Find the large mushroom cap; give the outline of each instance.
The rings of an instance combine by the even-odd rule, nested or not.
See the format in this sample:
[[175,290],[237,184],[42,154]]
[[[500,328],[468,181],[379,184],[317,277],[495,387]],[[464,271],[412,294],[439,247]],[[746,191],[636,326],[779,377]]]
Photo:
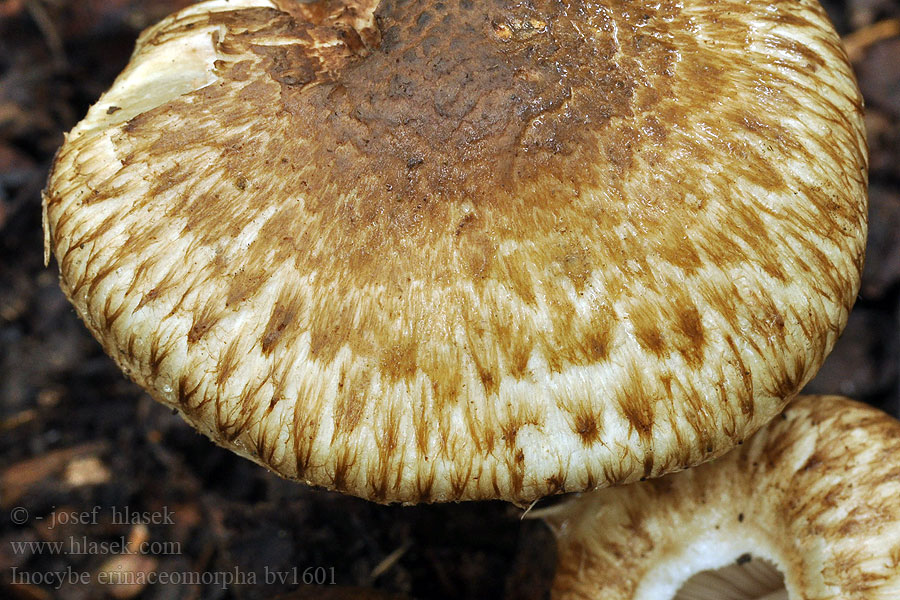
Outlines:
[[435,501],[494,498],[525,502],[540,496],[662,475],[719,455],[766,423],[817,369],[844,325],[857,290],[865,237],[866,155],[860,97],[836,35],[815,1],[686,0],[682,2],[457,0],[396,2],[216,0],[192,6],[142,34],[129,67],[72,132],[58,155],[45,195],[48,244],[59,260],[63,288],[93,333],[129,376],[211,438],[285,476],[380,501]]
[[[659,479],[588,493],[548,510],[547,518],[559,535],[559,565],[552,593],[555,599],[656,600],[699,600],[705,598],[740,600],[894,600],[900,596],[900,422],[877,409],[840,397],[800,396],[783,414],[754,435],[743,447],[707,464]],[[757,562],[773,564],[785,577],[771,582]]]

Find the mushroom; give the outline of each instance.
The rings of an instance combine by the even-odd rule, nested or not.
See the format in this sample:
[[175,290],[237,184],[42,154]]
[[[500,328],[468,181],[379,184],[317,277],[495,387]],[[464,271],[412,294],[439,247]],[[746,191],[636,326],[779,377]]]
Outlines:
[[817,370],[844,326],[858,289],[866,229],[866,153],[860,96],[837,36],[815,1],[636,2],[463,0],[360,1],[212,0],[186,8],[143,33],[128,67],[65,139],[44,193],[46,245],[59,261],[62,287],[86,325],[128,376],[210,438],[286,477],[385,503],[499,498],[524,504],[542,496],[655,477],[718,457],[771,419]]
[[545,510],[545,516],[558,535],[559,557],[552,597],[560,599],[590,598],[648,600],[748,600],[752,599],[863,600],[900,598],[900,466],[900,422],[875,408],[837,396],[800,396],[779,417],[755,434],[743,447],[707,464],[651,481],[591,492]]

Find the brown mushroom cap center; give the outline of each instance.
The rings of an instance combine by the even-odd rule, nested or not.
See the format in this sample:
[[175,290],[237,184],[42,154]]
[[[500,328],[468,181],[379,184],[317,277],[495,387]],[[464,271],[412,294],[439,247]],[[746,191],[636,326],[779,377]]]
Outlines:
[[[290,132],[301,137],[309,136],[317,152],[308,169],[330,173],[329,180],[342,190],[366,184],[359,203],[374,213],[402,211],[410,222],[423,203],[470,199],[477,207],[521,197],[526,189],[526,204],[547,207],[547,185],[570,190],[597,184],[595,173],[572,165],[588,165],[603,157],[603,170],[610,179],[622,178],[638,146],[666,135],[654,108],[659,98],[669,94],[671,75],[678,58],[668,23],[681,17],[676,2],[655,11],[624,10],[615,17],[605,3],[581,2],[568,7],[558,2],[512,3],[502,0],[483,2],[419,2],[382,2],[374,16],[375,34],[308,22],[284,22],[285,34],[328,41],[328,51],[309,51],[306,45],[253,46],[253,38],[269,32],[251,33],[234,43],[246,43],[265,56],[264,68],[280,85],[283,102],[298,124],[322,123],[321,129]],[[360,41],[366,37],[378,45],[369,50]]]

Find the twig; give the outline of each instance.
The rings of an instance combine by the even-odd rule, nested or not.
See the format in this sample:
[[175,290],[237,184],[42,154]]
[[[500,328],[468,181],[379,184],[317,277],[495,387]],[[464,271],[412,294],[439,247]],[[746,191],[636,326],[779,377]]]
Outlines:
[[26,0],[26,6],[29,13],[42,34],[49,48],[55,63],[60,67],[64,67],[67,63],[63,42],[55,24],[44,6],[41,0]]
[[375,566],[370,573],[369,579],[373,581],[377,579],[392,568],[409,549],[411,545],[411,542],[407,541],[405,543],[392,552]]
[[860,29],[844,37],[843,42],[846,50],[851,62],[857,62],[863,58],[870,47],[881,41],[894,37],[900,36],[900,18],[883,20]]

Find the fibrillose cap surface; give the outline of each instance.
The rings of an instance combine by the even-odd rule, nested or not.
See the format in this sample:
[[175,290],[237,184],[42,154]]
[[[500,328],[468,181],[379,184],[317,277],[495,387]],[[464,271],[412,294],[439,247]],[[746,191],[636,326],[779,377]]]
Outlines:
[[63,288],[94,335],[127,374],[213,440],[287,477],[387,503],[498,498],[524,503],[541,496],[655,477],[718,456],[767,422],[815,372],[842,329],[858,289],[866,229],[866,158],[861,99],[839,41],[818,4],[808,1],[561,2],[445,1],[303,3],[261,0],[215,1],[194,5],[143,33],[130,65],[64,142],[44,194],[48,244],[59,262]]

